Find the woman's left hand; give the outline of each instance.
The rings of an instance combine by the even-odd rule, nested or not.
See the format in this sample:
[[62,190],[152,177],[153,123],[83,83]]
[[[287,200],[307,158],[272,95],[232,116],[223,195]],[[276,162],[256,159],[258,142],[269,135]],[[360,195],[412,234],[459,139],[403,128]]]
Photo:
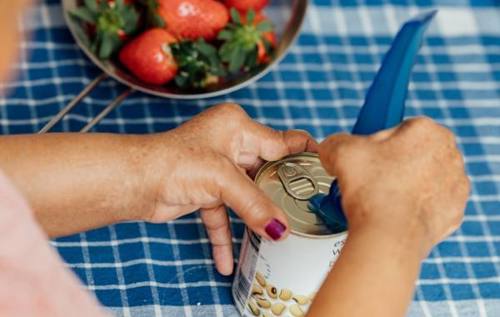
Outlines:
[[316,151],[317,143],[304,131],[277,131],[251,120],[241,107],[234,104],[224,104],[213,107],[177,128],[163,134],[153,135],[154,145],[148,155],[145,179],[153,182],[154,203],[145,217],[145,221],[164,222],[201,209],[201,217],[213,247],[213,255],[218,272],[225,275],[231,274],[233,267],[232,242],[228,216],[225,206],[232,208],[253,231],[266,238],[276,240],[284,238],[289,232],[287,219],[283,212],[256,186],[248,175],[254,175],[263,162],[277,160],[289,154],[306,151]]

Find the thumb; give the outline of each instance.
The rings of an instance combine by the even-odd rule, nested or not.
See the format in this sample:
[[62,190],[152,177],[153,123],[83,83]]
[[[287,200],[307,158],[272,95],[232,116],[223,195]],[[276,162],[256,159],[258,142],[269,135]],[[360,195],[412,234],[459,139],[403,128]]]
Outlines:
[[264,237],[274,240],[279,240],[284,238],[289,234],[287,218],[281,209],[277,207],[265,193],[255,185],[251,179],[233,164],[228,161],[227,165],[223,170],[218,179],[218,186],[220,190],[221,200],[228,206],[234,210],[253,231]]

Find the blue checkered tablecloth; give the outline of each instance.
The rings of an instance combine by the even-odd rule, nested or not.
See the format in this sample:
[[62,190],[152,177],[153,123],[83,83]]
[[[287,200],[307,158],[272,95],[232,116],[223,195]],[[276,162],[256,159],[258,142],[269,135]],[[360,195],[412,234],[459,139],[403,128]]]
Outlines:
[[[306,129],[320,140],[331,133],[350,130],[368,87],[380,62],[401,22],[420,11],[439,7],[440,12],[430,29],[413,74],[407,105],[407,116],[427,115],[448,126],[456,133],[473,186],[463,225],[455,234],[437,246],[423,264],[414,299],[409,311],[409,316],[500,316],[500,0],[372,0],[313,0],[301,36],[289,55],[269,74],[253,85],[226,96],[208,100],[186,101],[167,100],[136,93],[128,98],[120,108],[110,114],[95,130],[100,132],[147,133],[171,129],[213,104],[228,101],[240,103],[252,117],[277,129]],[[213,267],[208,240],[198,215],[193,214],[165,224],[124,223],[55,240],[53,244],[85,285],[96,294],[100,302],[119,316],[237,316],[230,293],[231,278],[218,275]],[[64,25],[59,1],[46,0],[34,7],[23,26],[32,34],[21,43],[20,60],[14,66],[19,76],[3,86],[10,89],[10,95],[0,98],[0,129],[3,134],[30,133],[37,131],[99,73],[78,49]],[[55,129],[61,131],[77,131],[124,88],[112,80],[107,80]],[[233,217],[235,252],[239,249],[243,228],[242,222]]]

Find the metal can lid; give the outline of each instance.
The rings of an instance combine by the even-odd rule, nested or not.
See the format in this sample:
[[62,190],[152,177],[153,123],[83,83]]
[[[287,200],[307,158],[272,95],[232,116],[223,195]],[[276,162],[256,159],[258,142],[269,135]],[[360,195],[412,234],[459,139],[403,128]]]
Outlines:
[[288,217],[292,232],[300,234],[319,236],[332,235],[334,232],[314,213],[310,210],[308,206],[310,198],[318,193],[327,194],[334,178],[327,173],[322,166],[317,154],[305,152],[288,156],[281,160],[267,163],[259,170],[255,180],[256,184],[272,199],[274,203],[281,207]]

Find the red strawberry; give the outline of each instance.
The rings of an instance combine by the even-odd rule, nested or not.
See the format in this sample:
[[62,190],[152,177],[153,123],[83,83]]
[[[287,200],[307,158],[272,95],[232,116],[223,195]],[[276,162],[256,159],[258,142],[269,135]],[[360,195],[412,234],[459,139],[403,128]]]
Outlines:
[[[270,61],[270,57],[268,53],[268,49],[266,49],[266,46],[263,41],[261,41],[257,44],[258,48],[258,63],[262,64],[263,63],[267,63]],[[271,48],[275,48],[277,45],[277,38],[275,33],[271,31],[270,31],[263,34],[262,35],[263,38],[269,43],[270,47]]]
[[225,0],[225,3],[228,8],[234,8],[241,12],[245,12],[251,9],[255,10],[253,11],[258,11],[267,6],[268,2],[268,0]]
[[176,75],[178,68],[170,49],[170,44],[177,42],[176,38],[164,29],[160,28],[155,28],[147,31],[135,38],[122,49],[119,54],[119,60],[125,66],[135,75],[140,79],[145,82],[159,85],[164,84],[173,79]]
[[215,39],[219,31],[225,27],[229,20],[229,16],[228,9],[220,2],[213,0],[159,0],[158,14],[165,20],[167,30],[181,38],[190,39],[195,39],[202,38],[208,41]]

